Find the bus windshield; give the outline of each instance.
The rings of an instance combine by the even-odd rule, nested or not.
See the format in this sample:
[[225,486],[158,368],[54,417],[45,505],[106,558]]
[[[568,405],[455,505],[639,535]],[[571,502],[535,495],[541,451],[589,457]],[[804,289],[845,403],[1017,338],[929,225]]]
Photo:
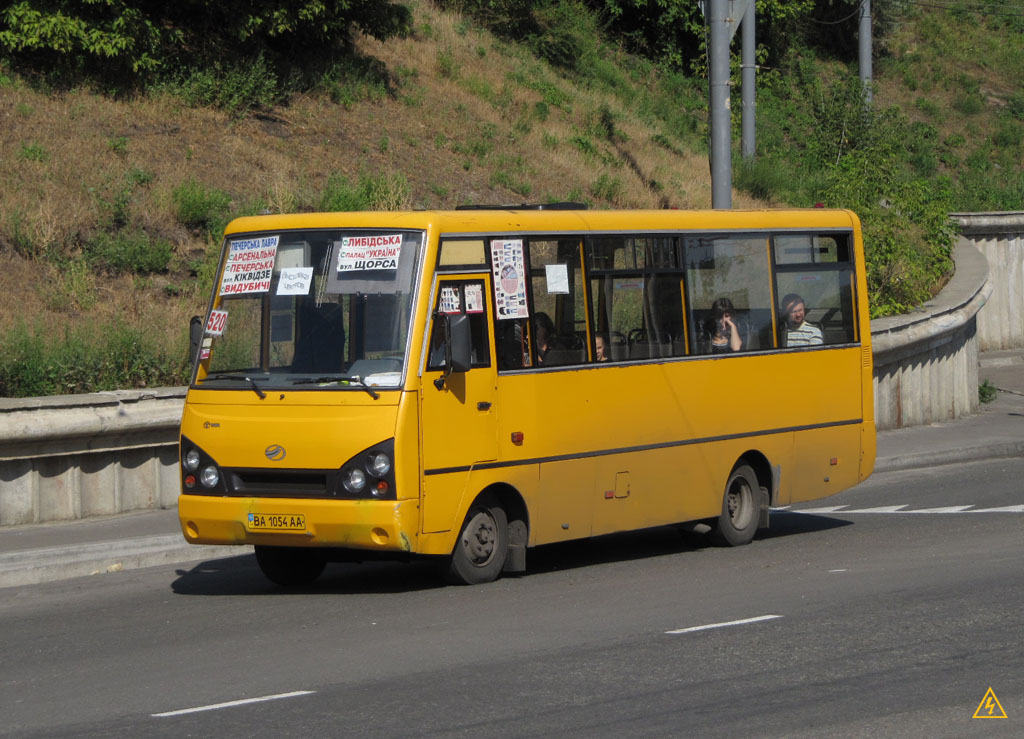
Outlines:
[[295,231],[229,235],[224,246],[223,272],[214,305],[207,319],[195,380],[198,386],[261,390],[266,387],[304,386],[309,388],[367,390],[372,387],[401,387],[407,353],[416,267],[424,236],[422,231],[352,229]]

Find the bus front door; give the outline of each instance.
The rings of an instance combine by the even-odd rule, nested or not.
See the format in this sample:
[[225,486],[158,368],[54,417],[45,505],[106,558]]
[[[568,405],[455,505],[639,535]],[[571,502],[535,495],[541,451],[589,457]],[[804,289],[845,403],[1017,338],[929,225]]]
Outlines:
[[[457,278],[438,278],[428,351],[421,389],[421,427],[423,474],[422,528],[424,533],[444,532],[462,523],[455,518],[474,465],[497,459],[497,428],[495,415],[496,371],[490,347],[490,311],[487,306],[489,275],[481,275],[470,278],[461,275]],[[445,374],[445,316],[461,315],[469,316],[472,342],[471,368],[466,372]]]

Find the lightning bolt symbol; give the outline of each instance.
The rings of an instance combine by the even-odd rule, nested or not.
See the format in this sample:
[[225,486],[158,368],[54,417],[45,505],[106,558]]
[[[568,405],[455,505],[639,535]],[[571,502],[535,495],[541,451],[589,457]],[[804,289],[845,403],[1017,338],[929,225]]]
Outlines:
[[985,703],[985,707],[989,715],[992,715],[995,706],[994,701],[992,697],[988,697]]

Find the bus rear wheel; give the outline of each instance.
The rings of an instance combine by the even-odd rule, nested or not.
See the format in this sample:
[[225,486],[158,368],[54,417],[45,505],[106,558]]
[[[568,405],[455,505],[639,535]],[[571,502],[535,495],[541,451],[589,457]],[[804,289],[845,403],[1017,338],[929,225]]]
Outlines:
[[761,490],[756,473],[749,465],[743,464],[734,468],[728,479],[723,498],[722,510],[715,524],[713,534],[714,541],[721,546],[739,546],[747,544],[752,540],[758,527]]
[[508,551],[508,526],[506,513],[498,503],[487,499],[477,502],[470,508],[451,556],[447,575],[450,583],[468,585],[481,584],[494,581],[502,571]]
[[310,584],[318,578],[326,566],[326,560],[315,549],[256,545],[254,549],[258,565],[266,578],[275,584],[287,587]]

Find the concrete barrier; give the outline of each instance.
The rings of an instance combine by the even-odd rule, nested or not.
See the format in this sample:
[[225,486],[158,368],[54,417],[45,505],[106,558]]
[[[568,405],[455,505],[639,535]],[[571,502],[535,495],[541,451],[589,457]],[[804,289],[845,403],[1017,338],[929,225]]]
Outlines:
[[177,441],[185,388],[163,388],[82,395],[0,400],[0,526],[67,520],[145,509],[174,507],[180,486],[177,470]]
[[968,415],[978,409],[978,362],[977,317],[993,290],[986,260],[969,241],[961,238],[954,251],[955,272],[951,280],[935,298],[909,314],[873,320],[871,326],[874,369],[875,413],[876,427],[881,430],[932,423]]
[[[0,526],[67,520],[146,509],[174,507],[178,493],[177,440],[185,387],[22,399],[0,399]],[[872,321],[876,425],[881,430],[961,417],[978,409],[978,313],[993,290],[985,257],[965,238],[955,250],[956,274],[937,298],[910,314]]]
[[979,351],[991,351],[1024,347],[1024,211],[993,213],[956,213],[951,216],[959,225],[964,240],[972,244],[984,255],[988,263],[992,290],[988,303],[978,316],[977,330]]

